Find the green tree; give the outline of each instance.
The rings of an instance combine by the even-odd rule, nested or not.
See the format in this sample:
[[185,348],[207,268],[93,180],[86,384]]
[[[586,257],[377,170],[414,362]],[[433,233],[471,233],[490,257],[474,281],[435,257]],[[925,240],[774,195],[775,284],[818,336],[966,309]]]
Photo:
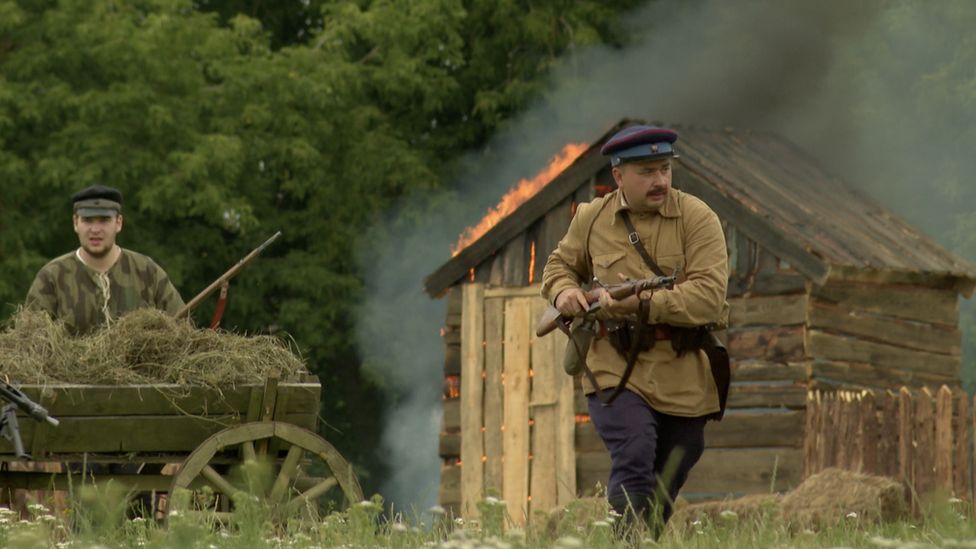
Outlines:
[[[5,316],[21,301],[34,273],[45,261],[76,246],[68,221],[70,192],[95,181],[118,186],[126,194],[124,244],[157,258],[187,298],[278,228],[285,236],[233,284],[226,326],[240,331],[290,333],[322,380],[325,435],[367,474],[366,488],[373,491],[382,469],[376,449],[383,416],[382,380],[363,375],[353,332],[354,312],[362,296],[363,281],[356,255],[369,247],[362,235],[396,200],[412,192],[441,188],[445,160],[483,142],[492,131],[539,93],[547,68],[569,48],[612,38],[613,3],[455,0],[322,2],[322,27],[303,42],[277,44],[260,21],[232,10],[202,11],[190,0],[63,0],[55,4],[38,0],[0,1],[0,314]],[[278,13],[270,7],[254,14],[270,17]],[[195,315],[202,322],[210,312],[206,306]]]

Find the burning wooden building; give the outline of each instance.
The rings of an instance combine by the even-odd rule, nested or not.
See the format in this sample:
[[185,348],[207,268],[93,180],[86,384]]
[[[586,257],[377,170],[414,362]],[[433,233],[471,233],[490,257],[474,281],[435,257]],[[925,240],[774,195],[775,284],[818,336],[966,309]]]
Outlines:
[[[976,269],[820,168],[811,157],[775,135],[760,132],[678,127],[680,160],[674,166],[674,186],[704,199],[722,219],[729,252],[731,325],[726,335],[733,364],[733,383],[725,420],[707,424],[705,453],[682,492],[689,500],[785,489],[801,481],[805,402],[810,387],[960,386],[959,294],[969,297],[976,283]],[[607,480],[610,460],[589,420],[579,381],[564,375],[559,365],[566,338],[560,334],[537,339],[531,328],[543,304],[538,286],[545,260],[566,231],[577,205],[615,189],[607,160],[598,148],[624,121],[590,146],[568,147],[549,174],[542,174],[521,204],[497,215],[497,223],[474,235],[424,281],[429,295],[447,298],[444,420],[440,446],[442,461],[441,504],[467,517],[476,514],[476,503],[489,494],[505,499],[515,520],[593,492]]]

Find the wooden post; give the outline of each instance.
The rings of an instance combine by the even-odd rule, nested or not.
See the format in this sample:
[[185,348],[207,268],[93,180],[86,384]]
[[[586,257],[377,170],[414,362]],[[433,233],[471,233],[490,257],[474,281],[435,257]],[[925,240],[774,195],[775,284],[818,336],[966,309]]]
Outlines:
[[[555,335],[539,338],[532,334],[531,347],[531,363],[532,373],[530,405],[532,409],[533,425],[531,429],[530,497],[530,517],[538,510],[547,512],[556,506],[556,444],[558,392],[557,375],[564,375],[561,366],[553,362],[555,355],[553,351]],[[531,318],[538,318],[547,304],[541,299],[533,299]]]
[[850,466],[851,442],[852,442],[851,431],[853,430],[852,419],[850,411],[851,407],[851,392],[846,390],[839,392],[834,415],[834,420],[838,426],[837,439],[835,446],[835,462],[836,466],[842,469],[849,470]]
[[482,457],[484,450],[482,427],[483,423],[483,384],[484,348],[483,344],[485,336],[484,321],[484,285],[479,283],[471,283],[462,285],[461,354],[461,366],[462,370],[460,382],[461,447],[460,451],[461,465],[461,515],[466,518],[477,518],[477,503],[484,497],[483,486],[484,479]]
[[805,479],[819,471],[816,461],[817,454],[818,434],[818,420],[820,392],[817,390],[807,392],[807,403],[805,411],[804,456],[804,465],[803,478]]
[[503,499],[507,502],[509,517],[515,524],[524,525],[527,515],[528,490],[529,418],[528,412],[529,396],[529,381],[531,318],[531,305],[533,298],[518,297],[506,300],[504,327],[504,382],[505,388],[503,442]]
[[954,471],[953,479],[955,496],[971,502],[972,498],[970,478],[970,468],[971,458],[969,440],[969,428],[968,397],[964,392],[955,396],[956,410],[955,425],[956,433],[954,439],[955,448]]
[[549,336],[555,338],[553,349],[553,363],[557,369],[558,385],[557,422],[557,454],[556,461],[557,505],[566,505],[575,499],[577,495],[576,464],[575,417],[575,397],[574,378],[564,373],[561,369],[563,362],[563,356],[566,349],[567,339],[561,332]]
[[914,487],[913,447],[914,441],[914,432],[912,396],[907,387],[902,387],[898,394],[898,462],[899,468],[898,477],[904,484],[910,496]]
[[484,471],[485,477],[485,495],[502,498],[503,433],[502,431],[503,419],[504,388],[502,383],[503,365],[504,313],[505,298],[485,299],[485,395],[484,399],[485,451],[486,458]]
[[899,473],[899,446],[898,442],[899,426],[899,411],[898,396],[890,390],[886,390],[884,396],[882,419],[881,436],[879,442],[879,454],[880,458],[879,469],[882,475],[897,478]]
[[949,495],[953,489],[953,473],[952,469],[953,461],[953,436],[952,421],[953,411],[952,407],[953,399],[952,392],[946,385],[942,385],[938,391],[936,397],[935,438],[935,460],[934,464],[935,474],[935,488]]
[[821,470],[834,466],[834,445],[836,438],[833,428],[832,420],[834,419],[833,415],[836,411],[836,403],[837,393],[833,391],[824,393],[824,397],[821,409],[819,421],[819,431],[822,443],[820,449],[819,461]]
[[932,394],[926,386],[916,395],[915,410],[915,459],[914,463],[915,479],[914,485],[917,494],[922,495],[930,493],[935,488],[935,424],[934,399]]
[[875,397],[873,391],[866,391],[863,396],[861,402],[861,413],[862,425],[861,448],[860,456],[861,466],[860,470],[865,473],[878,475],[880,473],[878,463],[878,438],[879,428],[876,407]]

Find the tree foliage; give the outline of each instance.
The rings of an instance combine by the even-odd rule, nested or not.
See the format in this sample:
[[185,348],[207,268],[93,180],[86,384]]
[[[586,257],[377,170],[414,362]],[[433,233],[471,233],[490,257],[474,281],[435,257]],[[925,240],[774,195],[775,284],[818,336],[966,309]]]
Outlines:
[[[398,198],[414,191],[442,187],[443,161],[483,142],[490,133],[538,94],[548,67],[569,48],[614,40],[613,15],[634,1],[417,0],[325,1],[310,4],[168,0],[0,0],[0,313],[5,317],[23,298],[35,272],[51,258],[78,245],[70,227],[70,193],[95,181],[119,187],[127,196],[122,244],[152,256],[165,267],[186,300],[277,229],[285,236],[233,284],[226,324],[236,330],[286,333],[292,336],[322,379],[326,435],[371,473],[379,472],[374,449],[382,417],[381,380],[367,379],[360,370],[351,323],[364,287],[355,256],[367,227]],[[210,314],[206,307],[195,315],[202,322]]]

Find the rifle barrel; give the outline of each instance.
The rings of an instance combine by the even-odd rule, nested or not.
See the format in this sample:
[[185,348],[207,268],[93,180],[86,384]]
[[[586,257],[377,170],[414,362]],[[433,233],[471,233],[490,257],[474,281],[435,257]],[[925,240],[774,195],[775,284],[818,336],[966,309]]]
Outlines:
[[282,234],[281,230],[277,232],[239,261],[197,295],[181,309],[176,313],[176,318],[183,318],[211,294],[232,278],[245,266],[263,251],[268,246]]

